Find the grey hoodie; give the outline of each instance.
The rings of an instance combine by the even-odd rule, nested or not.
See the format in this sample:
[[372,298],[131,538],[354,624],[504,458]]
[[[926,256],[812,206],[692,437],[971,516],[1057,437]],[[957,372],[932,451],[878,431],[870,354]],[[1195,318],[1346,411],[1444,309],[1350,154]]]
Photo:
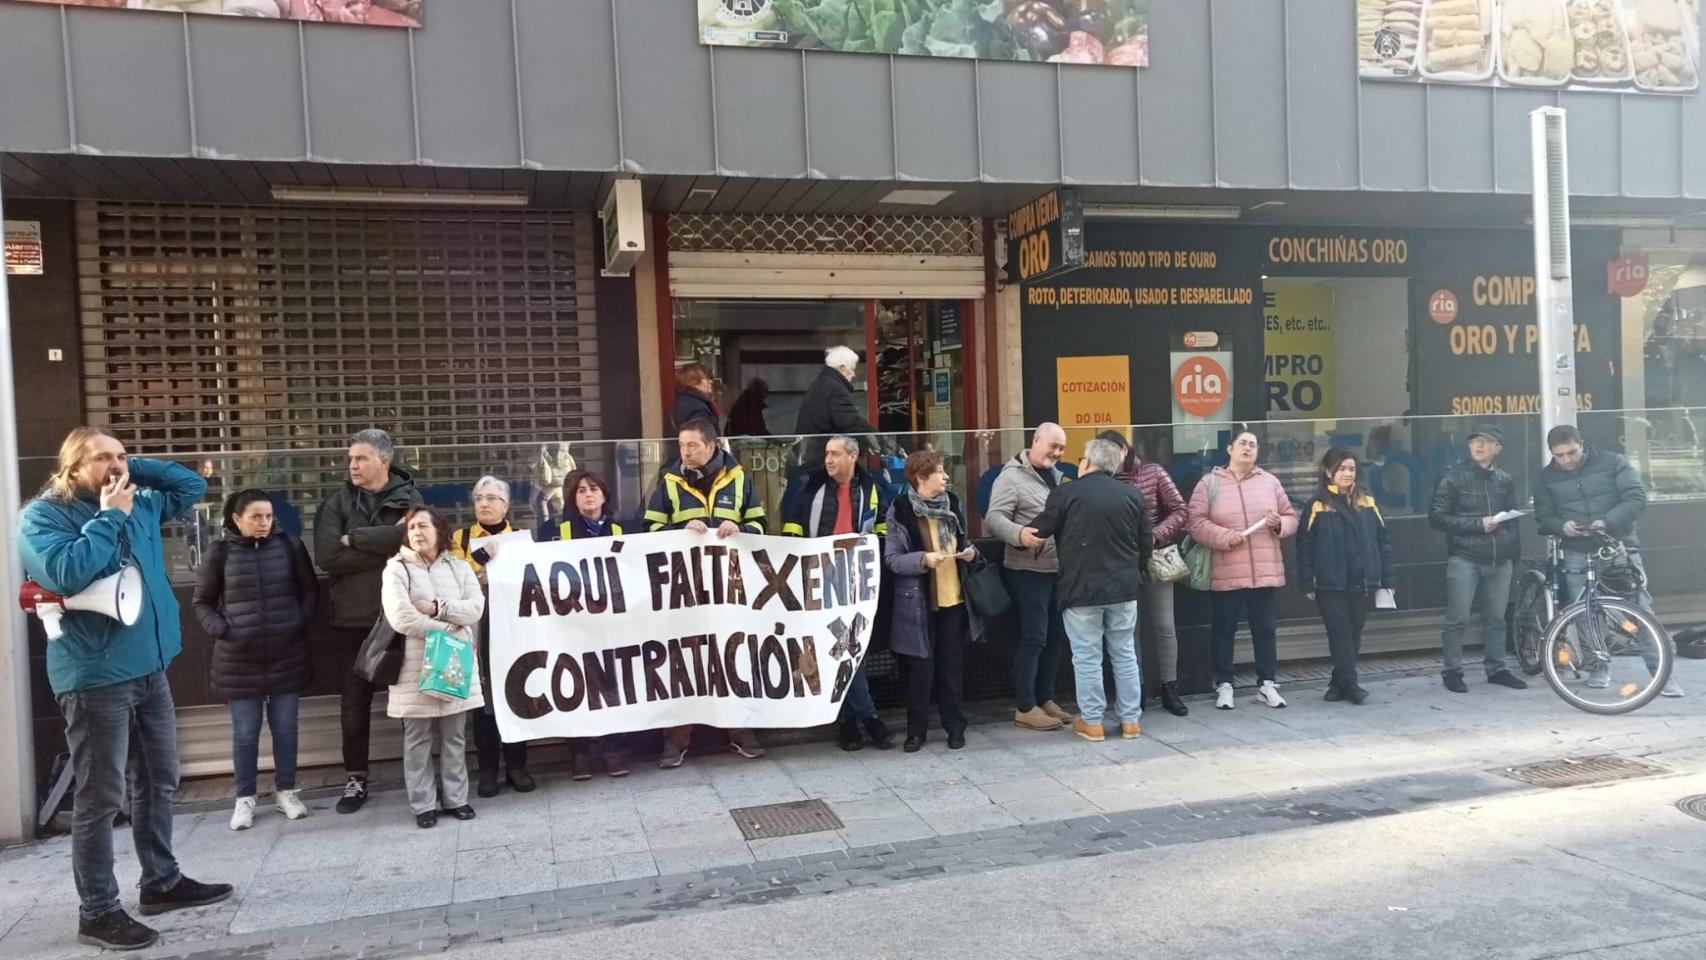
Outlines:
[[[1004,566],[1009,569],[1055,574],[1059,569],[1055,543],[1051,538],[1039,549],[1021,547],[1019,537],[1020,531],[1031,524],[1043,511],[1053,489],[1046,484],[1031,465],[1028,451],[1022,451],[1005,464],[993,487],[985,520],[991,533],[1005,542]],[[1051,468],[1057,487],[1064,481],[1059,468]]]

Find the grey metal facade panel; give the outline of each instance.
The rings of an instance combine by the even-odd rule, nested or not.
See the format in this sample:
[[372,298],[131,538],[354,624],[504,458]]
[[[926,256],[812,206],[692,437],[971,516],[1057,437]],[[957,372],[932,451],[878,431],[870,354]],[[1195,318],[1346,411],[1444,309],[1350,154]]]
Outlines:
[[709,48],[698,44],[695,20],[686,4],[613,0],[616,16],[617,57],[624,167],[636,172],[665,173],[713,173],[718,170]]
[[617,125],[617,97],[613,13],[610,0],[515,0],[516,40],[520,66],[520,116],[525,133],[526,163],[550,169],[610,170],[619,167],[621,154]]
[[731,175],[789,177],[806,175],[808,164],[804,118],[806,108],[803,67],[800,55],[778,55],[772,51],[730,48],[713,50],[712,63],[716,99],[714,112],[721,169]]
[[1083,67],[1059,72],[1060,142],[1065,181],[1093,184],[1137,184],[1139,180],[1139,125],[1138,94],[1141,72]]
[[[422,30],[361,30],[0,3],[0,143],[23,152],[235,157],[249,160],[641,172],[691,175],[967,182],[1067,181],[1086,184],[1519,193],[1528,190],[1526,112],[1538,103],[1569,102],[1578,139],[1576,190],[1589,195],[1706,197],[1706,97],[1597,96],[1360,82],[1355,76],[1354,21],[1346,0],[1153,0],[1153,66],[1140,71],[703,47],[687,0],[450,0],[432,9]],[[285,90],[294,76],[303,91],[293,102]]]
[[1285,188],[1289,182],[1286,17],[1284,3],[1251,3],[1244,0],[1207,0],[1211,28],[1210,60],[1213,68],[1215,173],[1220,186]]
[[415,92],[421,160],[433,164],[485,167],[518,166],[521,160],[514,24],[509,3],[432,3],[430,15],[438,21],[433,30],[407,31],[413,40]]
[[[399,30],[306,29],[302,30],[311,153],[316,158],[334,162],[397,164],[417,162],[414,91],[408,35]],[[278,159],[255,154],[256,159]]]
[[991,62],[977,64],[978,100],[978,125],[985,180],[1037,183],[1058,182],[1062,177],[1060,126],[1061,84],[1066,73],[1105,72],[1104,68],[1057,64],[1052,78],[1028,64]]
[[892,90],[896,137],[896,170],[898,178],[919,180],[974,181],[981,176],[977,68],[974,62],[916,57],[893,57]]
[[75,117],[75,136],[78,147],[92,152],[149,156],[184,156],[190,154],[193,141],[184,19],[170,16],[148,17],[112,11],[89,11],[93,16],[67,16],[70,57],[69,81]]
[[803,55],[807,121],[806,129],[812,175],[831,178],[888,179],[895,177],[895,132],[889,60],[878,56],[832,55]]
[[1186,3],[1156,3],[1151,7],[1150,28],[1152,37],[1166,37],[1164,44],[1158,44],[1140,81],[1140,168],[1144,184],[1184,186],[1216,186],[1216,152],[1212,61],[1207,53],[1211,48],[1210,8],[1199,0]]
[[68,96],[64,80],[65,72],[60,11],[52,8],[0,3],[0,143],[15,151],[64,151],[72,147]]
[[1341,6],[1306,3],[1285,4],[1285,86],[1287,130],[1291,183],[1302,189],[1354,189],[1359,186],[1357,138],[1357,85],[1340,82],[1355,70],[1355,54],[1347,39],[1352,29]]
[[244,156],[257,152],[265,156],[304,157],[308,155],[304,109],[300,27],[290,23],[250,23],[241,18],[196,17],[187,19],[196,151],[199,156]]
[[1683,194],[1683,158],[1692,157],[1694,166],[1706,165],[1706,154],[1684,152],[1681,108],[1683,102],[1673,98],[1658,99],[1630,97],[1623,99],[1619,151],[1622,160],[1617,191],[1634,196],[1673,197]]
[[[1558,105],[1567,111],[1568,163],[1571,192],[1576,194],[1603,195],[1619,193],[1620,175],[1619,96],[1593,92],[1565,92],[1558,95]],[[1528,131],[1525,120],[1524,135]]]
[[1428,189],[1429,140],[1427,88],[1409,85],[1366,83],[1361,85],[1358,108],[1360,181],[1364,188],[1382,190],[1419,191]]
[[1706,96],[1698,95],[1681,100],[1678,107],[1680,114],[1680,155],[1684,160],[1682,167],[1683,194],[1693,197],[1706,197],[1706,123]]
[[1493,189],[1493,152],[1494,130],[1490,99],[1481,90],[1440,85],[1425,88],[1425,106],[1429,133],[1426,162],[1430,189],[1455,192],[1487,192]]

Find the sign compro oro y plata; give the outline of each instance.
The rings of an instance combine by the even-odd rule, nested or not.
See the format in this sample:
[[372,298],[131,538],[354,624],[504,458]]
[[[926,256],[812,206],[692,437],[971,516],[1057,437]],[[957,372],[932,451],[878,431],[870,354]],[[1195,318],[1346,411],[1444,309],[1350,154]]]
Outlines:
[[881,552],[875,535],[805,539],[738,534],[727,539],[685,530],[625,537],[507,546],[489,566],[490,658],[495,716],[506,743],[553,737],[585,737],[691,724],[730,728],[798,728],[832,723],[869,642],[882,576]]
[[1036,198],[1010,213],[1007,219],[1008,253],[1007,276],[1020,283],[1032,283],[1046,280],[1083,266],[1085,262],[1084,224],[1082,199],[1076,190],[1058,189]]

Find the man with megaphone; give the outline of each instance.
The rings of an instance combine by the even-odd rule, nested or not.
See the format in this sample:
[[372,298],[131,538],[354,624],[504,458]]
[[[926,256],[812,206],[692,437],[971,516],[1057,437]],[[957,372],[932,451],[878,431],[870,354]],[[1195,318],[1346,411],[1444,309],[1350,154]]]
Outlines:
[[64,717],[75,780],[72,845],[74,879],[80,902],[78,941],[111,949],[140,949],[155,943],[157,934],[122,910],[114,867],[112,828],[126,789],[126,766],[135,750],[135,781],[130,787],[131,819],[141,875],[140,913],[150,915],[218,902],[231,896],[231,885],[201,883],[182,875],[172,849],[173,804],[179,773],[175,709],[165,670],[182,648],[179,613],[162,552],[161,524],[183,516],[204,496],[206,481],[185,466],[128,456],[123,444],[102,427],[78,427],[62,443],[55,473],[21,514],[20,553],[25,574],[38,585],[33,603],[26,584],[25,605],[60,613],[59,636],[47,643],[47,675]]

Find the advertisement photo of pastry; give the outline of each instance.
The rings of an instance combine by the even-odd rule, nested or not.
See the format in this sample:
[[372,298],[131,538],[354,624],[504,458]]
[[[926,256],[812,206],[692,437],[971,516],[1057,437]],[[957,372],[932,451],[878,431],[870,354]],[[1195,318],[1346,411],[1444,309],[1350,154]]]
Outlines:
[[1407,77],[1415,71],[1417,51],[1419,47],[1422,0],[1357,0],[1357,21],[1359,69],[1364,76],[1391,77]]
[[1586,83],[1609,82],[1629,82],[1633,77],[1628,34],[1624,24],[1623,10],[1617,0],[1569,0],[1567,15],[1575,50],[1572,76],[1576,81]]
[[1430,0],[1424,8],[1421,21],[1422,35],[1421,74],[1428,79],[1461,82],[1476,82],[1488,80],[1493,74],[1492,28],[1494,0]]
[[1567,83],[1576,64],[1575,43],[1571,33],[1564,0],[1507,0],[1501,11],[1500,75],[1509,83],[1527,86],[1560,86]]
[[1629,7],[1629,36],[1635,84],[1639,89],[1653,92],[1682,93],[1697,90],[1699,85],[1700,31],[1697,11],[1694,7],[1686,8],[1675,0],[1637,0]]

